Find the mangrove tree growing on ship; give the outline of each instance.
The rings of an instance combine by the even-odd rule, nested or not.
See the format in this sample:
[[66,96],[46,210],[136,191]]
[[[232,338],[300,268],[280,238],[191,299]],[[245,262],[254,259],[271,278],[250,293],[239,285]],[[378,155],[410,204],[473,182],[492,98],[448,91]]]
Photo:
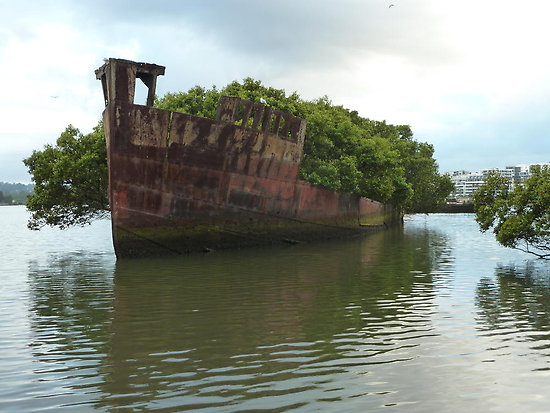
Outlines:
[[[310,101],[301,99],[297,93],[286,95],[284,90],[265,86],[259,81],[247,77],[241,82],[234,81],[221,89],[196,86],[185,92],[169,93],[155,101],[155,107],[211,118],[216,116],[218,100],[221,95],[236,96],[256,102],[264,102],[276,109],[307,120],[306,135],[300,173],[302,179],[332,190],[354,193],[382,202],[390,203],[406,212],[432,212],[440,208],[454,186],[448,177],[439,175],[432,145],[416,141],[409,126],[388,124],[384,121],[375,121],[359,116],[358,112],[333,104],[326,96]],[[64,228],[71,225],[84,225],[108,212],[107,191],[107,170],[104,131],[101,123],[89,134],[83,134],[71,125],[63,132],[55,145],[48,145],[41,151],[34,151],[30,157],[24,160],[35,184],[35,193],[30,197],[27,207],[33,213],[28,226],[36,230],[47,224]]]

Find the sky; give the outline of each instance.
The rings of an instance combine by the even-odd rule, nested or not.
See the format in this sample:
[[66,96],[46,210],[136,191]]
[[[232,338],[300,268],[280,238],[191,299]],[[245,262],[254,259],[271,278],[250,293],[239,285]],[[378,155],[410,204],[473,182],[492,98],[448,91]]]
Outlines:
[[550,56],[548,52],[550,3],[546,0],[288,0],[131,0],[47,0],[28,2],[0,1],[0,181],[30,182],[30,176],[21,160],[47,144],[53,144],[69,123],[88,134],[99,121],[104,105],[100,82],[95,79],[94,70],[103,64],[103,58],[115,57],[166,66],[166,75],[158,79],[157,94],[185,91],[196,85],[222,87],[232,81],[252,77],[289,94],[295,91],[304,99],[314,99],[327,95],[334,104],[342,105],[370,119],[410,125],[417,141],[432,143],[441,172],[490,168],[550,161]]

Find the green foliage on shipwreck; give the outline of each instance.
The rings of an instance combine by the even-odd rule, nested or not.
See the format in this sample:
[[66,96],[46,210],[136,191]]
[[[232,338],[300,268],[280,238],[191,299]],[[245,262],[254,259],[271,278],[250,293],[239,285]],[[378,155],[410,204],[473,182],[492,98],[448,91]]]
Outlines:
[[34,184],[34,193],[28,197],[27,208],[32,213],[28,223],[30,229],[39,229],[46,225],[59,227],[63,229],[75,225],[85,225],[93,220],[106,216],[109,210],[107,191],[108,185],[108,178],[105,136],[102,121],[94,129],[92,133],[83,134],[76,128],[70,125],[62,132],[55,145],[47,145],[40,151],[33,151],[32,155],[23,161],[31,173]]
[[[186,92],[168,93],[154,102],[156,107],[214,119],[220,95],[236,96],[256,102],[266,101],[269,106],[307,120],[306,136],[300,174],[302,179],[332,190],[353,193],[395,206],[408,212],[431,212],[441,207],[453,187],[449,177],[439,175],[432,145],[415,141],[410,127],[405,125],[391,125],[361,117],[357,112],[335,105],[326,97],[310,101],[301,99],[297,93],[286,95],[284,90],[265,86],[259,81],[247,77],[243,82],[232,82],[220,90],[215,87],[208,89],[196,86]],[[29,197],[27,207],[32,213],[28,228],[39,229],[45,225],[65,228],[72,225],[83,225],[104,215],[109,209],[107,197],[108,176],[103,126],[101,121],[90,134],[83,134],[70,124],[54,145],[47,145],[24,160],[35,184],[35,193]]]
[[256,102],[265,101],[271,107],[307,120],[306,136],[300,174],[302,179],[332,190],[354,193],[385,203],[390,203],[397,207],[410,212],[433,212],[442,207],[453,186],[448,176],[439,176],[438,166],[433,156],[434,150],[432,145],[414,140],[412,131],[408,125],[391,125],[383,121],[375,121],[359,116],[357,112],[333,104],[326,96],[312,101],[302,100],[296,92],[287,96],[284,90],[264,86],[261,82],[247,77],[243,82],[232,82],[221,90],[215,88],[207,89],[197,86],[186,92],[169,93],[156,101],[156,107],[214,118],[216,113],[219,95],[236,96]]

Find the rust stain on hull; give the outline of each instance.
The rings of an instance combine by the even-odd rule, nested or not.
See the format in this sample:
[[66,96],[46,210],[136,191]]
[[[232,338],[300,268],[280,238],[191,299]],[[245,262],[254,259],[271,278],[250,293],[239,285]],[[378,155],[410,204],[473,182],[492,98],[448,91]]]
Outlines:
[[[329,191],[298,179],[306,126],[305,120],[275,110],[265,105],[233,97],[221,97],[216,120],[152,108],[157,77],[164,74],[165,67],[117,59],[110,60],[96,71],[96,77],[102,81],[106,107],[103,114],[107,143],[109,175],[109,199],[112,211],[113,241],[117,257],[186,253],[285,242],[298,242],[348,236],[400,222],[400,214],[389,206],[352,194]],[[141,79],[149,89],[146,105],[134,104],[135,79]]]

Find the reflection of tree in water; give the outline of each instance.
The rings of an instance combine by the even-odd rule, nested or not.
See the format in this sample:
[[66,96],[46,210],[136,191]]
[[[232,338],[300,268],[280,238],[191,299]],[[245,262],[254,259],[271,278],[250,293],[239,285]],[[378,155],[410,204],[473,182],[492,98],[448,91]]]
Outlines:
[[[137,406],[161,403],[164,398],[185,397],[180,403],[212,406],[254,398],[296,392],[316,387],[311,380],[299,380],[305,376],[335,374],[345,371],[347,363],[363,365],[365,357],[381,355],[405,344],[407,338],[430,334],[429,317],[433,296],[430,272],[435,259],[431,245],[444,247],[444,239],[433,233],[405,234],[399,230],[370,235],[362,241],[331,243],[270,250],[263,249],[174,259],[119,261],[116,268],[114,313],[111,346],[104,369],[106,379],[101,389],[106,395],[103,404],[111,406]],[[270,383],[289,381],[294,389],[272,390]],[[359,359],[353,347],[364,346]]]
[[[49,262],[47,266],[30,266],[29,271],[29,281],[32,303],[30,310],[31,327],[38,332],[43,331],[48,336],[59,333],[55,343],[63,343],[69,346],[75,345],[71,331],[75,327],[74,333],[80,336],[84,333],[89,342],[104,342],[106,337],[107,329],[106,325],[111,318],[110,307],[112,303],[113,291],[111,272],[113,268],[106,268],[103,262],[89,258],[81,259],[70,257],[64,257]],[[47,342],[39,341],[33,344],[37,350],[43,345],[47,344]]]
[[[476,302],[480,309],[480,317],[482,321],[481,330],[497,330],[513,328],[520,332],[550,332],[550,280],[546,271],[542,271],[532,263],[527,263],[524,268],[505,266],[496,267],[495,278],[481,278],[477,289]],[[536,334],[531,336],[534,340],[549,339],[549,335]]]
[[433,308],[432,269],[445,259],[446,240],[434,232],[386,231],[358,240],[276,249],[264,249],[166,259],[120,261],[116,265],[114,281],[111,276],[113,263],[80,255],[53,259],[45,266],[34,264],[29,269],[30,300],[30,325],[33,336],[32,353],[41,362],[39,369],[44,381],[63,382],[64,390],[71,388],[75,403],[82,401],[107,409],[130,407],[137,409],[172,406],[213,406],[296,392],[328,386],[334,376],[352,369],[368,369],[369,363],[393,360],[397,349],[415,345],[411,338],[431,334],[429,315]]
[[[83,393],[85,388],[90,386],[89,382],[96,382],[97,369],[101,364],[103,356],[107,353],[109,345],[109,328],[112,318],[112,304],[113,296],[112,275],[114,263],[110,257],[107,263],[100,257],[91,257],[73,254],[65,257],[53,257],[45,266],[34,262],[30,264],[28,274],[30,295],[29,322],[33,339],[30,345],[33,355],[39,362],[36,371],[41,382],[61,382],[52,388],[59,391],[63,385],[80,388]],[[69,397],[64,390],[59,395],[47,394],[50,399],[60,395],[66,402]],[[76,392],[73,396],[78,399]],[[67,383],[62,383],[65,378]]]

